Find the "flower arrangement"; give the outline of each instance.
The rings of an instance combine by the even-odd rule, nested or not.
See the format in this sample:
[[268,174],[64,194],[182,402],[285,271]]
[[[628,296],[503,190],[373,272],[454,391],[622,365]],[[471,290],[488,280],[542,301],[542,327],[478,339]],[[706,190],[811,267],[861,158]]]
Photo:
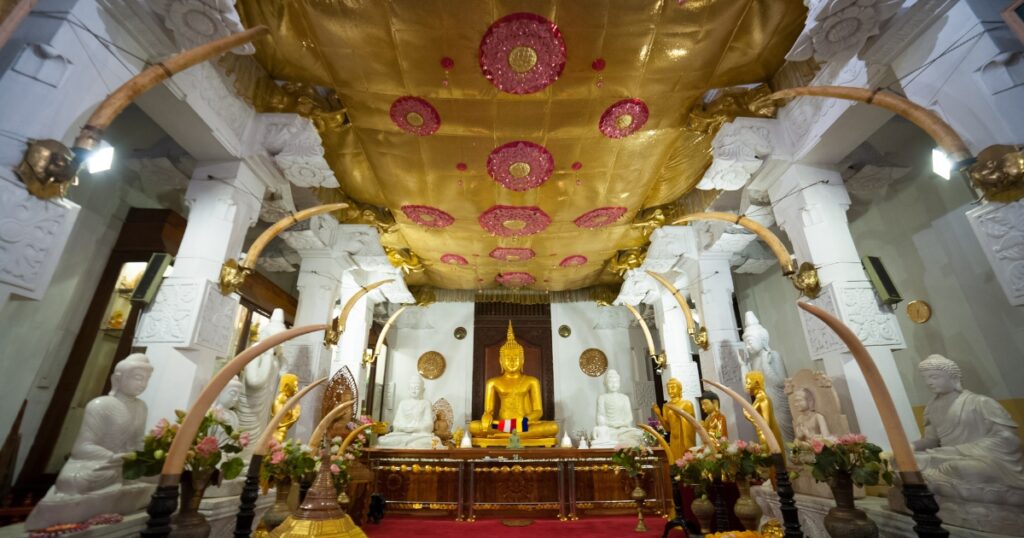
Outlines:
[[706,494],[711,483],[718,479],[727,482],[734,482],[767,478],[771,466],[770,457],[758,443],[751,443],[741,440],[731,441],[724,437],[719,440],[718,451],[708,446],[689,448],[671,467],[670,472],[685,484],[695,487],[699,495]]
[[639,476],[643,473],[641,466],[640,458],[646,456],[650,456],[653,452],[650,447],[644,445],[642,446],[633,446],[620,448],[611,456],[611,460],[622,469],[626,471],[631,478],[635,478]]
[[[221,479],[232,480],[240,474],[244,466],[242,458],[237,455],[249,444],[249,433],[236,431],[211,411],[203,418],[196,436],[187,453],[185,469],[195,475],[210,476],[215,483],[219,483]],[[147,476],[154,476],[160,474],[168,451],[186,414],[183,410],[176,410],[177,421],[172,424],[166,419],[161,419],[145,437],[142,450],[136,451],[125,456],[123,466],[124,479],[133,480]]]
[[670,466],[670,473],[673,477],[694,488],[698,497],[706,495],[712,482],[722,476],[722,455],[708,446],[701,447],[691,447],[678,459]]
[[667,438],[669,434],[664,428],[662,424],[658,418],[653,416],[647,418],[647,424],[653,429],[659,433],[662,437]]
[[289,439],[282,443],[272,438],[269,449],[269,457],[264,459],[260,472],[261,481],[265,490],[285,482],[300,482],[302,478],[315,472],[317,461],[309,447],[293,439]]
[[[361,431],[342,454],[340,450],[343,440],[341,436],[334,437],[331,441],[329,460],[331,474],[335,489],[342,492],[349,480],[348,470],[351,463],[359,458],[368,443],[366,435]],[[360,416],[357,422],[350,422],[347,426],[350,432],[362,425],[372,423],[370,417]]]
[[792,460],[810,468],[815,481],[831,483],[840,475],[848,475],[856,486],[877,485],[882,482],[891,485],[893,473],[880,447],[866,441],[865,435],[857,434],[847,434],[840,436],[816,437],[808,441],[795,441],[791,448]]

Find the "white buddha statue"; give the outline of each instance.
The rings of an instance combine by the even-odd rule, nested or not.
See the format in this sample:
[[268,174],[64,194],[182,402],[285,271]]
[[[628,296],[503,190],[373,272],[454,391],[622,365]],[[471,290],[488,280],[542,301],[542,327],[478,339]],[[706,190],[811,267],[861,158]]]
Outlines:
[[605,382],[606,392],[598,397],[596,425],[593,431],[593,440],[589,447],[594,448],[613,448],[617,446],[634,446],[642,443],[642,431],[635,427],[632,407],[628,396],[619,392],[620,386],[620,377],[616,370],[610,368],[605,375]]
[[[276,395],[283,354],[280,346],[276,346],[248,364],[242,371],[241,378],[243,386],[237,412],[238,425],[241,430],[250,432],[252,439],[257,439],[271,418],[271,406]],[[285,330],[283,309],[275,309],[268,324],[260,336],[262,340]]]
[[822,414],[816,411],[814,394],[808,388],[800,388],[792,394],[793,410],[793,426],[795,439],[806,441],[814,437],[831,435],[826,419]]
[[155,486],[136,482],[125,483],[122,479],[122,468],[124,456],[142,448],[147,416],[147,405],[138,397],[147,387],[153,368],[145,354],[132,354],[117,364],[111,377],[112,390],[108,395],[95,398],[86,405],[81,428],[75,441],[69,458],[60,471],[54,485],[31,513],[26,523],[26,529],[38,529],[59,523],[80,522],[100,513],[114,513],[127,514],[139,510],[146,505]]
[[914,442],[915,456],[924,477],[940,505],[939,517],[946,523],[995,533],[1017,535],[1024,526],[1024,457],[1017,424],[1002,405],[994,399],[963,389],[961,382],[961,370],[956,363],[940,355],[931,355],[919,364],[918,369],[934,396],[924,410],[924,437]]
[[379,437],[377,446],[381,448],[400,448],[429,449],[436,446],[440,446],[440,439],[434,435],[434,412],[431,403],[424,398],[424,382],[419,376],[415,376],[410,379],[409,390],[409,397],[400,402],[394,417],[392,432]]
[[763,372],[765,381],[765,390],[774,407],[774,411],[781,434],[786,441],[791,441],[794,437],[791,415],[787,396],[785,390],[786,368],[778,352],[771,349],[769,345],[770,339],[769,332],[761,325],[754,312],[746,311],[744,319],[743,339],[745,346],[744,352],[739,354],[743,365],[744,379],[747,373],[754,371]]
[[237,411],[244,385],[238,378],[232,378],[225,387],[212,407],[212,410],[219,419],[235,429],[239,428],[239,419]]

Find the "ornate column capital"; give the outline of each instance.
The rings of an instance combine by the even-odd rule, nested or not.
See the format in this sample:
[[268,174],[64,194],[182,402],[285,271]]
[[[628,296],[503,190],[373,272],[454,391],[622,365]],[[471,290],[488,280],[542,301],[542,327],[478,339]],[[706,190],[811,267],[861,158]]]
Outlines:
[[134,346],[145,347],[161,344],[183,349],[197,349],[211,351],[219,355],[226,355],[230,350],[234,316],[239,300],[235,294],[226,296],[221,294],[216,284],[205,278],[172,276],[164,279],[154,301],[146,310],[139,323],[134,342]]
[[820,62],[825,62],[854,56],[862,49],[869,38],[879,33],[884,22],[897,13],[904,0],[804,0],[809,10],[806,27],[786,57],[790,61],[803,61],[813,58]]

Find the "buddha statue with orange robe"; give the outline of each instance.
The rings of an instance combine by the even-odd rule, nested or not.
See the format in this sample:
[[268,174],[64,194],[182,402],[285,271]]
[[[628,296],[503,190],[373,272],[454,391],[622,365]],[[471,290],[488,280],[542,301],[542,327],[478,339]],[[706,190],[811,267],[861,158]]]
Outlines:
[[540,383],[537,378],[523,373],[525,358],[523,347],[517,342],[510,321],[507,334],[507,340],[499,350],[499,361],[502,371],[502,375],[487,380],[485,387],[484,410],[480,420],[470,423],[470,432],[474,444],[484,446],[503,446],[510,434],[491,428],[494,420],[521,419],[526,417],[528,425],[527,431],[519,431],[518,436],[525,441],[533,440],[535,442],[523,442],[528,446],[554,446],[558,430],[557,422],[540,420],[543,415]]

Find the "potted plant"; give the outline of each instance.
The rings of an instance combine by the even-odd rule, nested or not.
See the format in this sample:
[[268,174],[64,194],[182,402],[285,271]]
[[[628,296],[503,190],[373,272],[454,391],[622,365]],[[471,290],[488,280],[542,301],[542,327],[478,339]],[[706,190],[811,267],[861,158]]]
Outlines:
[[722,455],[722,474],[724,480],[736,482],[740,495],[734,507],[734,512],[747,530],[757,530],[763,511],[750,496],[750,480],[762,480],[768,477],[771,464],[769,456],[759,443],[751,443],[741,440],[731,441],[723,438],[719,443],[719,450]]
[[273,438],[270,443],[268,457],[264,459],[260,474],[264,492],[272,486],[276,489],[275,503],[266,514],[263,520],[268,530],[272,530],[287,518],[290,513],[288,498],[292,485],[300,482],[302,478],[315,472],[317,461],[309,447],[293,439],[289,439],[282,443]]
[[715,479],[721,477],[722,469],[722,458],[710,447],[692,447],[673,463],[670,469],[674,479],[694,488],[695,498],[691,505],[691,509],[697,519],[702,533],[706,534],[710,532],[712,519],[715,514],[715,508],[708,496],[711,486]]
[[878,527],[865,513],[855,507],[853,490],[855,485],[860,486],[877,485],[881,483],[892,484],[892,471],[878,446],[868,442],[864,436],[859,434],[849,434],[837,437],[816,437],[808,441],[796,441],[791,448],[792,460],[809,468],[815,481],[828,483],[837,505],[829,511],[824,521],[826,529],[832,537],[841,536],[845,538],[867,538],[879,536]]
[[[204,417],[187,453],[184,472],[181,478],[181,508],[172,521],[174,528],[172,536],[204,537],[209,535],[210,527],[204,516],[197,511],[207,486],[236,478],[244,468],[244,461],[238,455],[249,443],[249,434],[236,431],[211,411]],[[168,451],[185,415],[184,411],[176,410],[177,421],[172,424],[166,419],[161,419],[144,439],[143,449],[126,455],[123,465],[124,479],[131,480],[160,474]]]

